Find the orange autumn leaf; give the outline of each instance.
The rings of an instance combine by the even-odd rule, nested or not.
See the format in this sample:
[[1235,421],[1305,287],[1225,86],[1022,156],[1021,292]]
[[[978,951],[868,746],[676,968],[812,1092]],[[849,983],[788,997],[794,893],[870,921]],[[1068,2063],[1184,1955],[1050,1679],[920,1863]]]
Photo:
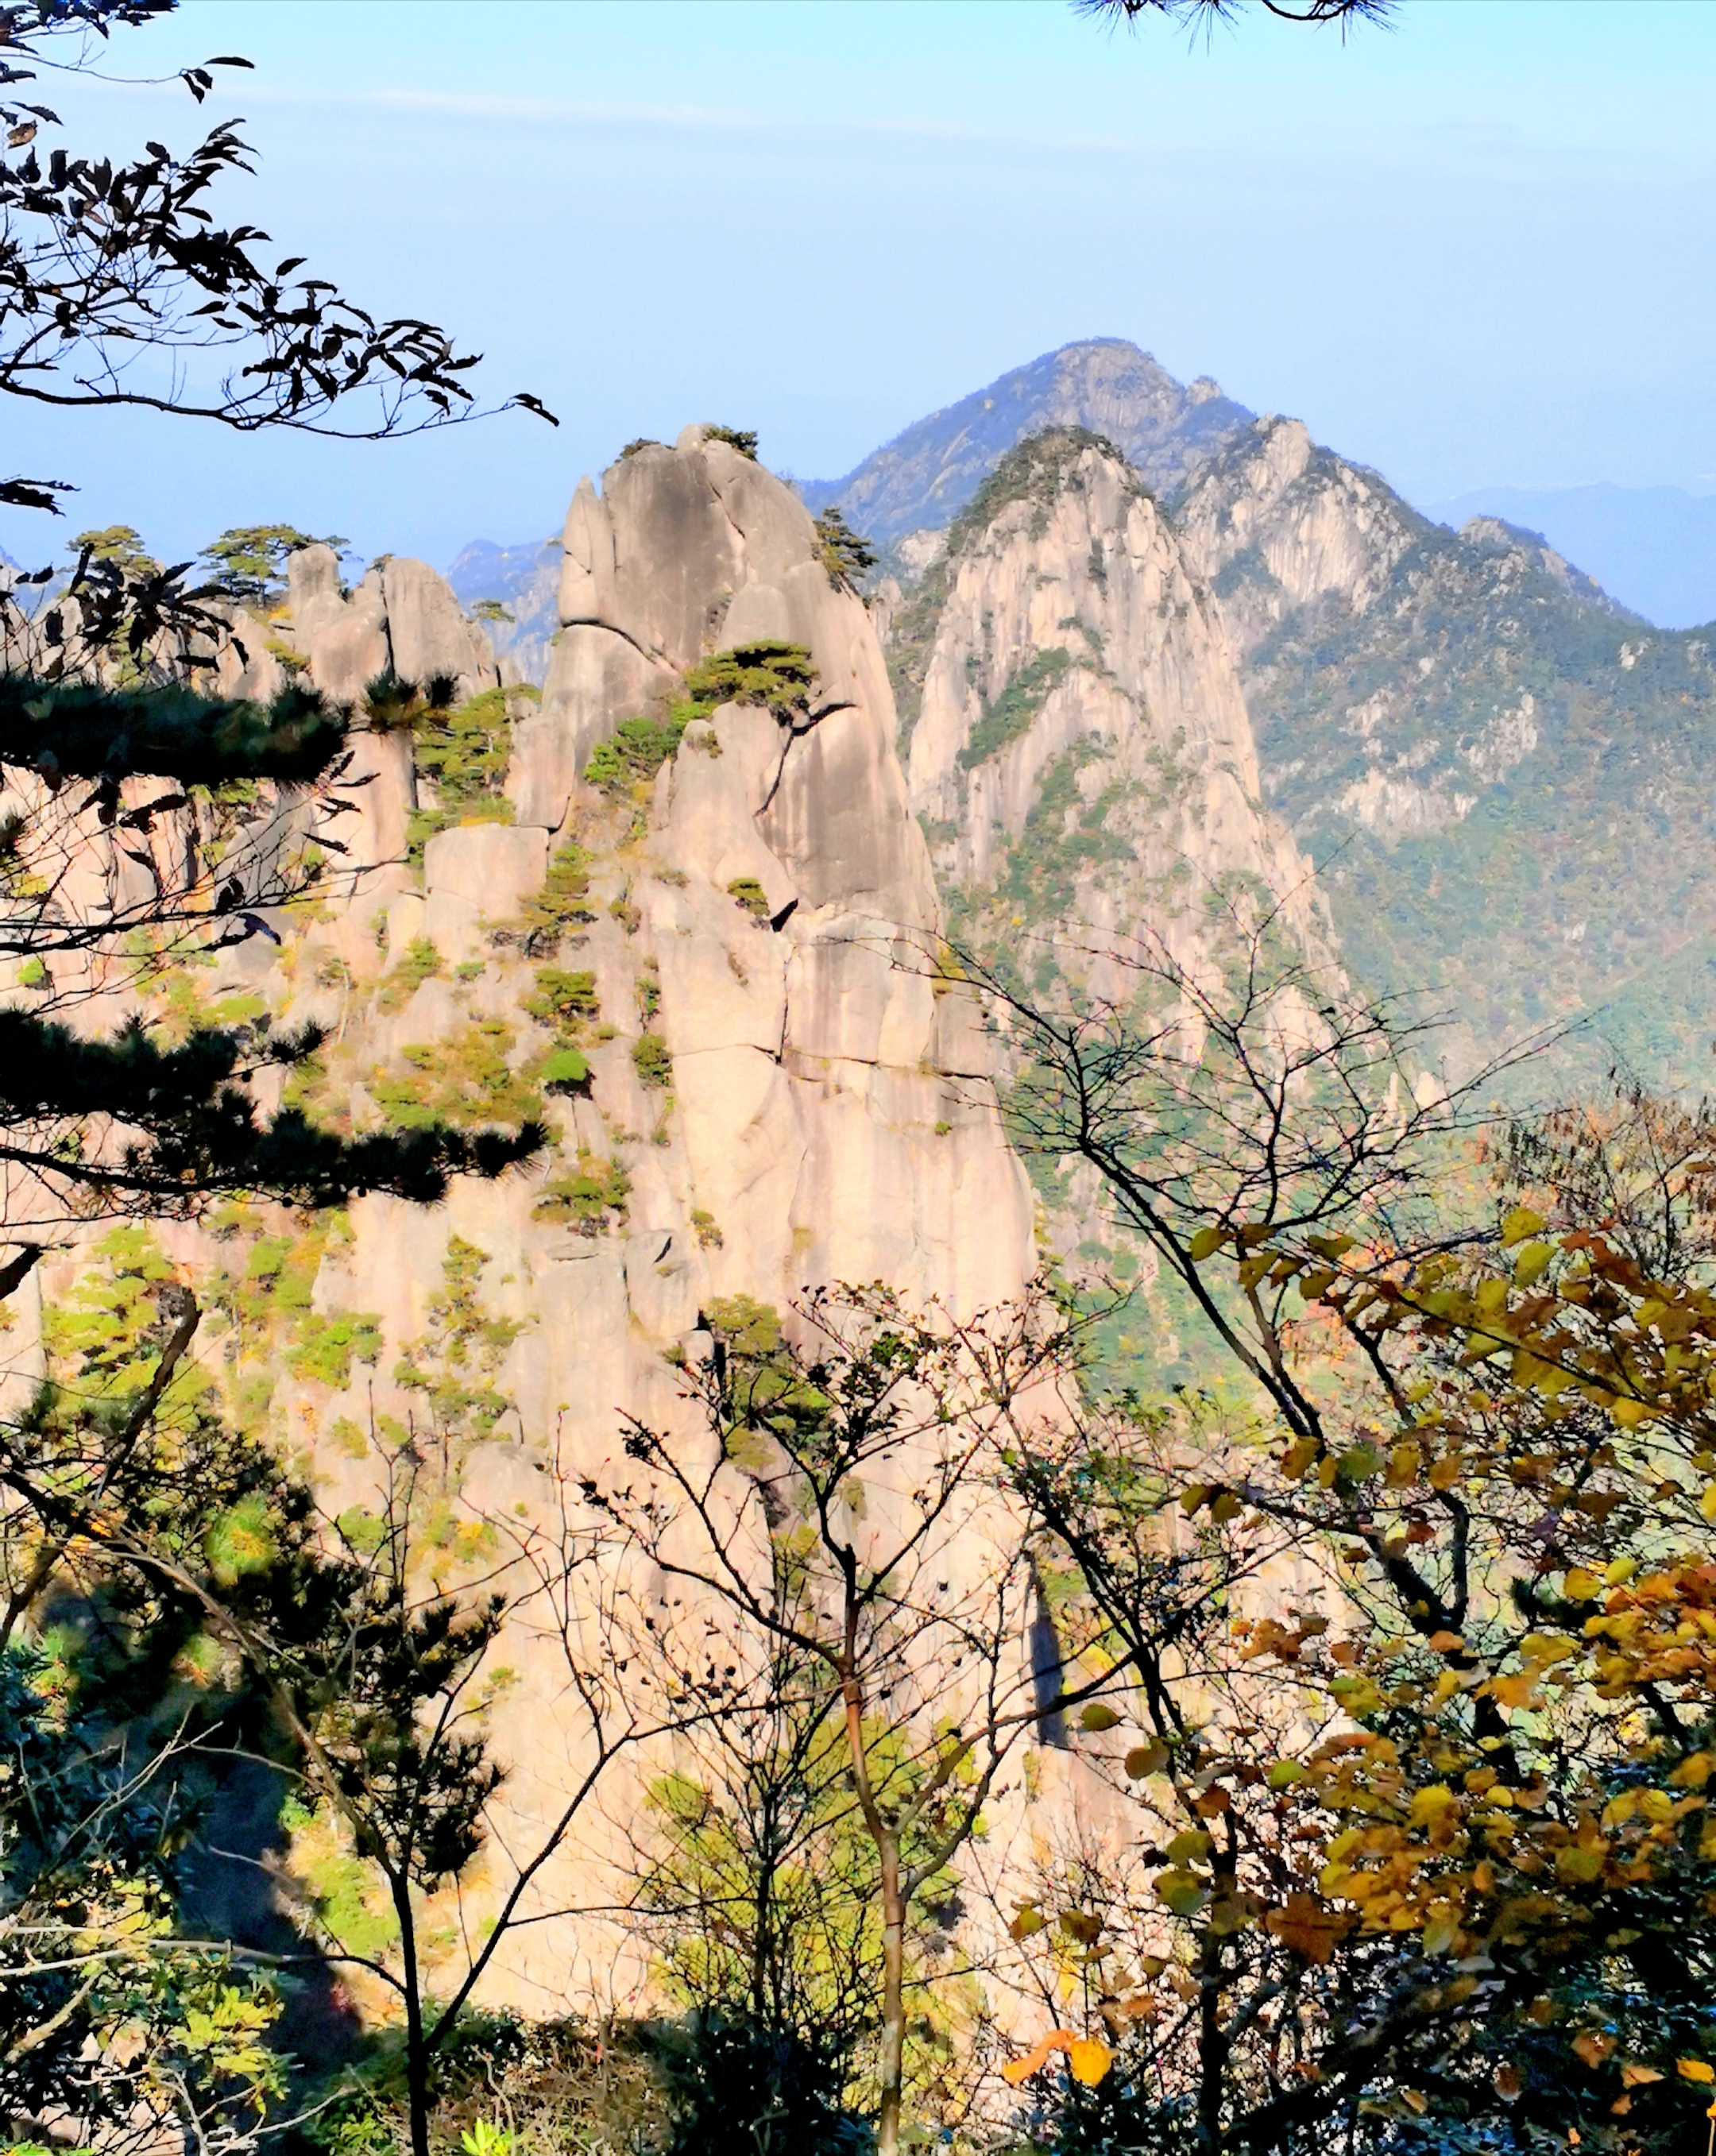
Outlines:
[[1015,2087],[1042,2069],[1055,2051],[1069,2050],[1079,2040],[1073,2031],[1057,2028],[1049,2032],[1025,2055],[1004,2065],[1002,2070],[1004,2081]]

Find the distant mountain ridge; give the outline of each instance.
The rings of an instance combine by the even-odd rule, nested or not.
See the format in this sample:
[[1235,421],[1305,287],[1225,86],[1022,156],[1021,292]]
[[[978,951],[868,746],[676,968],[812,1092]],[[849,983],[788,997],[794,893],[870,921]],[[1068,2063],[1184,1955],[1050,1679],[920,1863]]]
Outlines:
[[1716,495],[1696,495],[1676,486],[1626,487],[1605,483],[1563,489],[1488,488],[1425,506],[1426,514],[1457,526],[1474,516],[1493,516],[1542,535],[1559,552],[1576,561],[1616,598],[1655,625],[1669,629],[1698,627],[1716,620]]
[[545,679],[551,640],[558,625],[556,605],[561,571],[562,547],[558,539],[504,547],[489,541],[475,541],[463,548],[447,570],[447,581],[467,612],[486,601],[498,602],[512,619],[486,619],[484,624],[497,658],[510,660],[520,680],[540,685]]
[[1051,428],[1080,427],[1105,436],[1119,448],[1150,490],[1164,496],[1179,490],[1194,470],[1246,428],[1255,416],[1205,376],[1183,385],[1152,357],[1126,340],[1103,337],[1070,344],[999,377],[984,388],[908,427],[839,480],[806,482],[799,490],[814,511],[837,502],[853,528],[884,544],[918,529],[943,526],[968,503],[984,478],[1025,436]]

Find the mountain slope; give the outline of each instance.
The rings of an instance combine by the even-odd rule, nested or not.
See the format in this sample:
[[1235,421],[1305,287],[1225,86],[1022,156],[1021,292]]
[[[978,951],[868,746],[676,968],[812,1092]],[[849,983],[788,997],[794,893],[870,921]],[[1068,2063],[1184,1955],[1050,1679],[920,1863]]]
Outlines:
[[1716,495],[1696,496],[1674,486],[1630,488],[1605,484],[1559,490],[1487,489],[1427,507],[1428,513],[1456,526],[1477,515],[1494,516],[1544,535],[1557,550],[1580,562],[1611,593],[1660,628],[1693,627],[1716,619]]
[[1196,475],[1176,512],[1188,543],[1210,577],[1239,647],[1266,793],[1317,860],[1349,964],[1374,988],[1430,989],[1457,1009],[1471,1055],[1539,1025],[1593,1016],[1597,1038],[1563,1063],[1589,1073],[1617,1050],[1658,1081],[1698,1081],[1716,1024],[1716,878],[1711,803],[1716,793],[1716,678],[1708,634],[1658,632],[1621,608],[1539,539],[1492,519],[1473,519],[1457,534],[1419,516],[1379,478],[1314,445],[1297,422],[1261,420]]
[[884,543],[913,531],[944,525],[969,501],[984,478],[1023,437],[1048,428],[1081,427],[1105,436],[1120,446],[1149,488],[1164,494],[1181,485],[1194,468],[1245,426],[1252,416],[1205,377],[1184,386],[1148,355],[1123,339],[1097,339],[1068,345],[1009,372],[953,406],[914,424],[839,480],[807,483],[801,491],[813,510],[837,501],[853,527]]

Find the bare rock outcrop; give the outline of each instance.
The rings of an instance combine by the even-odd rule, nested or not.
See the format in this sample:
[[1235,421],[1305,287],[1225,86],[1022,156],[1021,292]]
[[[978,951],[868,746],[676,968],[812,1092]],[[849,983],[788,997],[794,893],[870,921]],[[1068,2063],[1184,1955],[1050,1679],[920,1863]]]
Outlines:
[[948,555],[926,573],[910,625],[922,640],[921,699],[909,740],[908,776],[914,805],[938,838],[938,870],[1049,947],[1152,929],[1189,963],[1205,935],[1205,897],[1246,883],[1280,907],[1309,947],[1321,940],[1305,862],[1284,829],[1262,810],[1256,747],[1221,612],[1189,551],[1124,458],[1091,436],[1071,431],[1028,443],[997,473],[996,491],[953,527]]
[[464,699],[499,683],[500,673],[486,634],[463,613],[446,581],[426,564],[409,558],[388,557],[368,570],[355,590],[347,593],[340,579],[338,559],[331,548],[319,543],[294,551],[287,561],[288,593],[278,638],[301,661],[315,685],[337,703],[357,704],[369,682],[385,672],[423,686],[438,677],[452,682],[456,696]]

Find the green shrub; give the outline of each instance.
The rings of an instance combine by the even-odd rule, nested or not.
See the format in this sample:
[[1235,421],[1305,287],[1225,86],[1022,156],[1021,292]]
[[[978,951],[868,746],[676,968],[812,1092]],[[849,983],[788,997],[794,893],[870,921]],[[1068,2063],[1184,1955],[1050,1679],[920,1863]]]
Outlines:
[[388,1122],[399,1128],[419,1128],[445,1122],[462,1126],[518,1125],[540,1117],[543,1104],[527,1080],[511,1069],[508,1060],[516,1041],[512,1029],[500,1019],[482,1019],[469,1024],[439,1044],[408,1045],[400,1051],[409,1071],[372,1073],[368,1090]]
[[503,788],[511,757],[512,730],[506,689],[496,686],[450,710],[424,705],[409,716],[415,763],[434,788],[434,806],[419,810],[411,819],[408,832],[408,858],[419,864],[429,839],[442,830],[473,822],[512,822],[514,809]]
[[671,1082],[672,1062],[665,1042],[660,1035],[653,1032],[645,1032],[633,1042],[632,1057],[640,1081],[648,1088],[665,1088]]
[[755,462],[759,435],[755,431],[738,429],[715,424],[706,424],[703,430],[706,439],[724,443],[732,447],[742,455]]
[[440,975],[444,970],[442,957],[432,940],[419,937],[410,944],[403,957],[391,970],[378,989],[377,1001],[379,1009],[391,1013],[402,1009],[426,979]]
[[528,950],[547,949],[576,927],[588,924],[596,917],[588,908],[589,855],[575,839],[561,847],[551,860],[542,889],[524,900],[517,921]]
[[378,1361],[383,1343],[378,1312],[351,1312],[324,1317],[310,1314],[301,1322],[297,1343],[288,1352],[288,1366],[296,1377],[324,1383],[335,1390],[342,1389],[349,1383],[353,1361],[373,1364]]
[[821,561],[832,584],[838,591],[855,592],[860,583],[875,566],[878,557],[867,542],[850,529],[837,506],[830,506],[814,520]]
[[729,896],[757,920],[767,921],[771,915],[767,896],[761,886],[753,877],[739,877],[730,881],[727,888]]
[[676,706],[660,715],[635,717],[621,721],[612,737],[597,744],[591,753],[583,775],[587,783],[604,791],[614,792],[652,778],[663,762],[676,751],[691,713],[680,713]]
[[612,1157],[599,1159],[586,1148],[578,1149],[577,1173],[552,1178],[545,1183],[533,1208],[533,1217],[542,1222],[566,1222],[584,1235],[595,1236],[625,1219],[631,1180],[623,1163]]
[[[429,1304],[427,1334],[407,1346],[393,1371],[397,1383],[424,1394],[437,1434],[443,1442],[484,1440],[513,1404],[491,1382],[521,1327],[516,1322],[490,1316],[480,1298],[480,1277],[490,1253],[455,1235],[450,1237],[443,1261],[443,1287]],[[456,1538],[456,1525],[450,1513],[445,1521],[447,1542]]]
[[587,969],[568,970],[555,967],[541,967],[536,971],[534,991],[524,1000],[523,1007],[527,1014],[558,1032],[574,1038],[583,1021],[599,1016],[599,1004],[593,972]]
[[732,701],[764,707],[784,721],[806,711],[816,679],[814,663],[804,648],[766,639],[713,654],[686,670],[679,694],[656,714],[624,720],[612,736],[593,749],[583,775],[588,783],[609,793],[622,792],[653,778],[660,766],[678,747],[686,726]]
[[556,1050],[546,1059],[538,1074],[539,1082],[551,1092],[587,1092],[590,1081],[590,1070],[586,1057],[576,1048],[566,1047]]

